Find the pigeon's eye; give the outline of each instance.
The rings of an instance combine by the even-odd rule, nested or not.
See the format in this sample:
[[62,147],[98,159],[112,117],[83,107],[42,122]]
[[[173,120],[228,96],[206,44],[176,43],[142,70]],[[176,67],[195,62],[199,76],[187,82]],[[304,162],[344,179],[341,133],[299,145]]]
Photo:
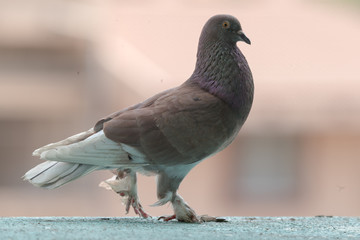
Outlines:
[[222,24],[222,26],[224,29],[228,29],[230,27],[230,23],[228,21],[224,21]]

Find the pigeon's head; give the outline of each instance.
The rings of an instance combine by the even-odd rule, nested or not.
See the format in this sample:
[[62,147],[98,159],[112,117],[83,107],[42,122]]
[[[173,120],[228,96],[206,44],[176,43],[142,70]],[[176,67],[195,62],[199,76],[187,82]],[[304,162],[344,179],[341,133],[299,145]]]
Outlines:
[[250,40],[246,37],[242,30],[241,26],[238,20],[234,17],[230,15],[215,15],[208,20],[205,25],[203,29],[201,34],[201,38],[205,41],[217,42],[222,41],[230,44],[234,44],[238,41],[242,41],[248,43],[246,44],[251,44]]

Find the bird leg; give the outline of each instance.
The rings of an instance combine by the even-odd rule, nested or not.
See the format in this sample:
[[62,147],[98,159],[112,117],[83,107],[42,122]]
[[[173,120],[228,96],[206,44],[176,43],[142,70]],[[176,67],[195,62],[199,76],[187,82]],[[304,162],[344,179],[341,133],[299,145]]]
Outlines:
[[129,169],[119,170],[115,171],[115,176],[105,181],[101,182],[99,186],[103,187],[109,190],[112,190],[119,194],[122,198],[122,201],[126,207],[125,208],[127,214],[129,213],[130,207],[133,207],[135,213],[144,218],[150,217],[150,215],[145,212],[142,206],[139,201],[137,193],[137,186],[136,184],[137,180],[136,176],[136,172],[134,172]]
[[226,220],[221,218],[218,218],[206,215],[202,215],[198,216],[195,212],[184,200],[179,194],[176,194],[174,198],[171,202],[174,210],[174,215],[168,216],[163,216],[158,219],[160,220],[169,221],[175,219],[176,219],[180,222],[194,223],[211,222],[226,222]]
[[[159,200],[151,206],[160,206],[166,204],[167,202],[171,202],[174,210],[174,215],[168,216],[163,216],[158,219],[160,220],[169,221],[173,219],[177,219],[180,222],[194,223],[209,222],[213,221],[220,222],[225,220],[223,219],[219,219],[205,215],[203,216],[198,216],[195,212],[184,200],[178,193],[177,195],[177,190],[181,181],[182,181],[183,177],[179,176],[175,178],[169,176],[170,174],[166,172],[162,172],[157,175],[157,195]],[[187,173],[191,168],[187,169],[182,169],[183,174]]]
[[169,221],[173,219],[176,219],[181,222],[196,223],[200,223],[201,221],[198,217],[195,212],[183,199],[179,194],[175,193],[175,195],[172,199],[171,201],[174,211],[174,215],[168,216],[163,216],[158,219],[160,220]]
[[129,170],[122,171],[118,171],[117,176],[117,178],[121,181],[125,181],[127,184],[127,189],[122,190],[116,193],[118,193],[124,199],[126,207],[126,212],[128,215],[129,211],[131,205],[132,206],[134,210],[135,213],[144,218],[148,218],[150,215],[147,214],[140,203],[139,200],[137,193],[137,181],[136,172],[134,172],[128,169]]
[[200,222],[200,220],[193,209],[189,206],[179,194],[176,194],[172,201],[172,205],[174,210],[174,215],[177,220],[181,222],[198,223]]

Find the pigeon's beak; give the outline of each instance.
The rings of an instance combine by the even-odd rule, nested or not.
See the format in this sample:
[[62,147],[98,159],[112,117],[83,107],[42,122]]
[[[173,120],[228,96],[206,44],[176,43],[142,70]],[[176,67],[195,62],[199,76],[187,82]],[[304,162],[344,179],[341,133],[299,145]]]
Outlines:
[[247,38],[245,34],[244,34],[242,30],[239,30],[237,33],[239,37],[240,42],[241,41],[245,41],[244,42],[250,45],[251,43],[252,42],[248,39],[250,38]]

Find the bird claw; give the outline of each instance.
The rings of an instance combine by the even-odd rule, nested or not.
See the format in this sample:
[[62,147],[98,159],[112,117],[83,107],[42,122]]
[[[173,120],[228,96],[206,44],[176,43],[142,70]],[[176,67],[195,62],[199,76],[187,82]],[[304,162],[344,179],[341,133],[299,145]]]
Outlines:
[[158,218],[158,220],[169,221],[175,219],[176,219],[180,222],[194,223],[213,222],[226,222],[226,220],[221,218],[218,218],[206,215],[202,215],[200,216],[196,215],[195,211],[186,203],[180,195],[176,194],[176,195],[172,201],[173,208],[175,213],[173,214],[175,215],[167,216],[163,216]]
[[172,221],[170,220],[176,219],[180,222],[193,223],[198,223],[202,222],[201,219],[199,219],[196,215],[192,215],[185,218],[177,218],[176,214],[168,216],[162,216],[158,218],[159,221],[162,220],[165,222]]
[[200,216],[199,217],[201,222],[228,222],[227,220],[223,218],[219,218],[211,216],[206,215],[202,215]]
[[176,215],[174,214],[175,215],[167,216],[162,216],[158,218],[159,221],[162,220],[166,222],[171,220],[176,219]]
[[130,207],[132,207],[135,213],[141,217],[145,218],[152,217],[148,214],[147,214],[138,200],[138,198],[137,196],[129,195],[125,196],[125,193],[122,192],[118,194],[122,197],[126,197],[127,198],[125,201],[126,208],[125,209],[127,214],[129,213]]
[[[191,222],[194,223],[214,222],[228,222],[226,219],[222,218],[218,218],[211,216],[206,215],[202,215],[200,216],[193,216]],[[174,215],[168,216],[162,216],[158,218],[159,221],[162,220],[165,222],[172,221],[170,220],[177,219],[175,213]],[[188,221],[184,221],[180,219],[178,219],[178,221],[183,222],[190,222]]]
[[136,179],[136,174],[130,171],[123,171],[117,170],[112,178],[109,179],[100,183],[100,186],[105,188],[109,190],[112,190],[118,194],[119,194],[122,199],[122,203],[126,206],[125,207],[126,214],[128,214],[131,206],[133,208],[135,213],[141,217],[147,218],[151,216],[145,212],[142,206],[139,201],[137,194]]
[[133,201],[132,206],[134,210],[135,213],[141,217],[146,218],[151,217],[150,215],[145,212],[142,206],[139,202],[135,203],[135,201]]
[[200,217],[199,219],[198,217],[193,209],[183,200],[181,196],[177,194],[172,202],[172,203],[176,218],[179,222],[196,223],[200,223],[201,221]]

